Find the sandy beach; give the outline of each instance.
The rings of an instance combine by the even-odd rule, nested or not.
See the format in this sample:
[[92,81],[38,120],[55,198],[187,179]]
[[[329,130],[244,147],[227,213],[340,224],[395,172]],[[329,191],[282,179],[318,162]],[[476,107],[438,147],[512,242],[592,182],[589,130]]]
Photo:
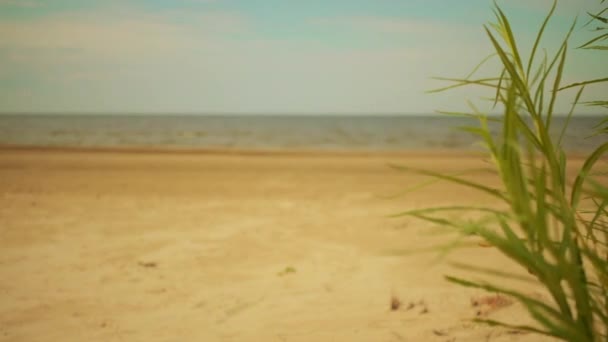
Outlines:
[[[501,328],[493,328],[471,322],[476,315],[517,323],[529,323],[523,307],[507,300],[492,305],[489,294],[444,282],[443,274],[462,275],[466,273],[437,260],[437,253],[412,252],[451,241],[455,237],[414,219],[387,217],[404,210],[444,204],[486,204],[492,199],[466,188],[442,182],[403,196],[394,197],[427,178],[391,170],[389,162],[452,173],[489,166],[477,156],[415,153],[386,155],[250,154],[35,150],[5,148],[0,150],[0,341],[543,341],[542,337]],[[471,262],[513,271],[519,270],[492,248],[479,247],[471,236],[472,247],[452,252],[446,260]],[[495,175],[479,170],[468,173],[476,180],[496,183]],[[529,284],[513,282],[515,286],[542,297],[542,291]],[[475,299],[483,305],[472,306]]]

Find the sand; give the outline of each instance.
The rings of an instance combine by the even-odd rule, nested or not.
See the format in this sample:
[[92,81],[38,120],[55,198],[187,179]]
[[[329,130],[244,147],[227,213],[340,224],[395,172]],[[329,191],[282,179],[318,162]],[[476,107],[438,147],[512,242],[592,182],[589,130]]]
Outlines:
[[[0,149],[0,341],[487,341],[543,341],[541,337],[502,328],[493,328],[471,322],[480,309],[485,317],[519,323],[530,322],[520,304],[501,301],[474,307],[470,301],[487,295],[480,291],[464,288],[444,281],[443,274],[463,275],[463,271],[448,265],[445,261],[470,261],[514,271],[518,269],[491,248],[478,247],[472,237],[473,247],[452,252],[439,263],[436,254],[411,251],[452,241],[453,236],[420,221],[386,217],[403,210],[443,204],[488,204],[493,200],[472,190],[444,183],[396,198],[392,197],[427,178],[392,170],[388,162],[451,172],[488,166],[477,156],[415,153],[386,155],[250,154],[35,150]],[[494,174],[475,170],[470,177],[496,184]],[[511,284],[542,297],[543,291],[529,284]]]

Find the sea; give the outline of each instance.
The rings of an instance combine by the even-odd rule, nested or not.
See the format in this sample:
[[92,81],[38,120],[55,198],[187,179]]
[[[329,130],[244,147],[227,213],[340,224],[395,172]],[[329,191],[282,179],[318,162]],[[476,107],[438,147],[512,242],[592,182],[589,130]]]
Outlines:
[[[359,152],[419,150],[466,151],[480,149],[479,139],[462,130],[462,126],[478,126],[476,119],[433,114],[402,115],[394,114],[340,115],[336,114],[266,115],[240,114],[117,114],[6,114],[0,114],[0,145],[31,147],[127,148],[208,149],[266,151],[354,151]],[[589,152],[607,140],[605,135],[593,135],[594,128],[604,117],[575,115],[571,119],[561,143],[568,152]],[[553,137],[557,137],[565,123],[565,117],[555,117],[552,126]],[[495,136],[499,130],[498,124],[492,124],[491,130]]]

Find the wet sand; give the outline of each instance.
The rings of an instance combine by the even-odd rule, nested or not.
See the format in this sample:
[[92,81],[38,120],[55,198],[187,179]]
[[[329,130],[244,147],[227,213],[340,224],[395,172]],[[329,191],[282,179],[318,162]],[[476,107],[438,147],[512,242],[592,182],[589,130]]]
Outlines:
[[[387,217],[401,211],[434,205],[487,204],[494,200],[472,190],[443,182],[399,197],[394,196],[427,178],[397,171],[386,165],[394,163],[448,172],[487,167],[488,163],[473,155],[428,154],[422,153],[363,155],[298,153],[267,154],[131,151],[55,150],[2,148],[0,152],[0,341],[516,341],[542,341],[542,337],[471,323],[479,310],[486,317],[518,323],[530,322],[519,303],[495,302],[482,292],[444,282],[443,274],[464,275],[463,271],[437,261],[437,254],[412,251],[450,242],[455,237],[414,219]],[[447,261],[468,261],[505,270],[519,270],[492,248],[482,248],[470,237],[471,247],[449,253]],[[479,170],[469,172],[470,177],[490,184],[498,182],[494,174]],[[528,284],[511,284],[542,297],[542,291]],[[485,303],[473,307],[475,298]]]

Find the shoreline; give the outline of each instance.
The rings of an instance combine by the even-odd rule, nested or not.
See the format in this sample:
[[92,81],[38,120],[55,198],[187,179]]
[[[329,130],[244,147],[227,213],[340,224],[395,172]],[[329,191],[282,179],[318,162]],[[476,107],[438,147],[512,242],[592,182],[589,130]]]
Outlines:
[[[34,153],[85,153],[118,154],[181,155],[221,155],[244,156],[265,156],[270,157],[274,156],[303,157],[396,157],[427,158],[432,159],[441,157],[460,158],[488,157],[487,152],[458,149],[423,148],[396,150],[363,150],[329,149],[325,150],[315,149],[259,149],[184,147],[160,146],[44,146],[0,144],[0,153],[13,153],[17,152]],[[591,152],[571,152],[567,154],[568,159],[578,160],[586,158]]]

